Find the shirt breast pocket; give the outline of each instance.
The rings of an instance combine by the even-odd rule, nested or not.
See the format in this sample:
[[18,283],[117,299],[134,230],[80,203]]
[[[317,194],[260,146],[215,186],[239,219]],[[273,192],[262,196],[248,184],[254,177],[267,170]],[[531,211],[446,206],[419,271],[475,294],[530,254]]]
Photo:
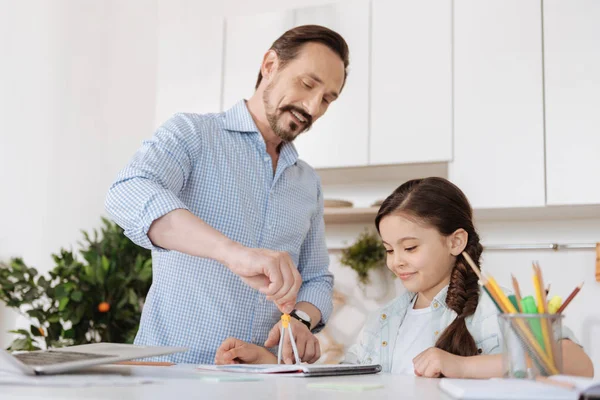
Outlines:
[[478,354],[496,354],[501,352],[499,338],[497,334],[492,335],[487,337],[483,339],[476,342],[477,350]]

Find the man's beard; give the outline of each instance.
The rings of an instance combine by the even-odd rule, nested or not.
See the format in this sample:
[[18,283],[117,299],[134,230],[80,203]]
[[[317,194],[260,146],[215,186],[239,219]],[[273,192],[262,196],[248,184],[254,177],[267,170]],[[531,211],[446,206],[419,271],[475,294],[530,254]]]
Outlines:
[[[301,133],[308,131],[312,125],[312,117],[305,111],[303,109],[293,105],[286,105],[279,108],[271,107],[268,100],[271,90],[272,84],[267,87],[263,93],[263,101],[267,119],[271,128],[276,135],[285,142],[291,142]],[[292,110],[302,116],[307,121],[301,125],[305,128],[295,133],[299,126],[297,122],[291,120],[287,128],[282,126],[279,122],[285,112],[291,112]]]

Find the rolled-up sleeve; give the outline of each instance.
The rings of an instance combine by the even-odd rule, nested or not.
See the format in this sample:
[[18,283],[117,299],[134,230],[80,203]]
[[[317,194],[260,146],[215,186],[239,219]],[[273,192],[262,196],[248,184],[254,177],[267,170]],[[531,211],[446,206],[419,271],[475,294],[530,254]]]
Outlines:
[[298,296],[297,302],[307,302],[312,304],[320,310],[322,317],[320,322],[312,332],[318,332],[324,327],[332,312],[333,308],[332,295],[333,297],[333,276],[329,271],[329,256],[326,245],[324,223],[323,217],[324,209],[322,192],[320,183],[318,183],[318,210],[311,220],[311,226],[300,251],[299,266],[299,270],[303,280]]
[[198,154],[199,143],[194,136],[193,124],[185,114],[177,114],[159,128],[152,139],[145,141],[129,163],[118,175],[108,192],[105,202],[106,211],[115,222],[124,229],[126,235],[135,243],[146,248],[161,251],[162,249],[153,245],[147,235],[151,225],[155,220],[176,209],[189,209],[178,196],[184,186],[191,172],[193,160]]

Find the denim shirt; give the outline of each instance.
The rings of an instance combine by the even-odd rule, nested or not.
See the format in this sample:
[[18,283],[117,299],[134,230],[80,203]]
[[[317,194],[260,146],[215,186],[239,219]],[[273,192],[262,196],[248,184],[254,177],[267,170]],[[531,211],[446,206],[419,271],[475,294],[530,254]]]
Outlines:
[[[384,372],[391,372],[393,355],[399,329],[416,293],[407,292],[379,310],[368,318],[358,338],[358,342],[350,347],[343,363],[360,364],[381,364]],[[502,352],[504,341],[498,316],[499,312],[493,301],[481,290],[478,304],[475,313],[465,319],[466,325],[476,344],[479,354],[497,354]],[[422,333],[430,335],[433,344],[436,340],[458,315],[446,305],[448,285],[435,296],[430,305],[432,318],[431,331]],[[561,332],[555,333],[559,339],[569,339],[578,344],[573,334],[567,327],[563,326]]]

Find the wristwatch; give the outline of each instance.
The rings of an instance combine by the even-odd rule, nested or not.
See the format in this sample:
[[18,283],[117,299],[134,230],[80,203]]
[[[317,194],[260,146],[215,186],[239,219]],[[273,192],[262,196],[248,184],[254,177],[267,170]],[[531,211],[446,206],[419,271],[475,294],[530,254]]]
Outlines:
[[290,316],[295,318],[304,324],[309,330],[310,332],[311,328],[311,319],[309,315],[305,312],[301,310],[297,309],[294,309],[290,314]]

